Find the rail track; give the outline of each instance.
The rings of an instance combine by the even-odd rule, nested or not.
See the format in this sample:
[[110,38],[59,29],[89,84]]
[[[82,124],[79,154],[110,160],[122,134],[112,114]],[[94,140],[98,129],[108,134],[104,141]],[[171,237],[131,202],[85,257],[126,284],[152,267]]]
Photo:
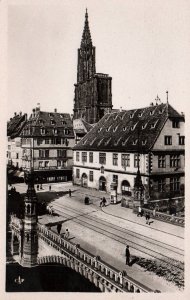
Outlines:
[[[144,235],[117,225],[115,225],[112,223],[98,218],[93,216],[88,213],[84,213],[84,211],[76,210],[71,207],[65,206],[60,205],[56,203],[53,203],[53,207],[58,214],[74,222],[86,227],[94,231],[112,239],[124,245],[129,244],[129,246],[137,251],[142,255],[143,254],[147,255],[152,258],[159,260],[161,262],[174,267],[178,269],[183,271],[185,269],[177,265],[178,261],[183,261],[184,254],[184,250],[174,246],[172,246],[164,242],[160,242],[152,238],[150,238]],[[168,252],[168,255],[164,254],[164,253]],[[171,257],[176,257],[171,260]]]

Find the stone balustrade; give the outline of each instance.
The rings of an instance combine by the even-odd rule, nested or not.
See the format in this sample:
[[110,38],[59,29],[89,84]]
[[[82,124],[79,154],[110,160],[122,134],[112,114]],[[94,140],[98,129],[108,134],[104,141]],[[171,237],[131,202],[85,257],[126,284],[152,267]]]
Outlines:
[[128,276],[125,271],[119,271],[113,267],[102,261],[99,256],[94,256],[90,253],[80,247],[80,245],[74,243],[64,238],[50,230],[43,225],[38,224],[39,237],[43,240],[50,246],[54,248],[60,252],[64,257],[52,256],[42,257],[37,260],[39,264],[50,262],[54,262],[61,263],[73,269],[78,272],[92,282],[102,291],[113,292],[111,291],[120,292],[136,292],[140,293],[145,292],[153,292],[152,290],[138,282]]
[[147,209],[148,208],[143,208],[145,215],[148,212],[149,213],[151,218],[153,218],[170,223],[180,226],[184,227],[185,225],[185,218],[181,217],[173,216],[175,215],[170,215],[157,211],[156,212],[154,216],[153,210]]

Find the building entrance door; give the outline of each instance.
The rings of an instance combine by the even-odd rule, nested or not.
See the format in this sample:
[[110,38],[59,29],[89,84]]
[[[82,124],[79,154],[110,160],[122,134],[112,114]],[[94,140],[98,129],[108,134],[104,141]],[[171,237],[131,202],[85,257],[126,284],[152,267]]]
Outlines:
[[99,190],[102,191],[106,191],[106,181],[105,177],[101,176],[99,180]]
[[86,174],[84,172],[82,175],[81,182],[81,186],[84,187],[88,187],[88,178]]

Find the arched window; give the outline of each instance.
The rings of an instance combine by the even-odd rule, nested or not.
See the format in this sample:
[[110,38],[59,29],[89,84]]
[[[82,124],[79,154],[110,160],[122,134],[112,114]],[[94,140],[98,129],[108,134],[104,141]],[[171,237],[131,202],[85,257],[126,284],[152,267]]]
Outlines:
[[126,195],[131,196],[131,191],[130,184],[127,180],[123,180],[125,181],[122,181],[121,187],[122,195]]

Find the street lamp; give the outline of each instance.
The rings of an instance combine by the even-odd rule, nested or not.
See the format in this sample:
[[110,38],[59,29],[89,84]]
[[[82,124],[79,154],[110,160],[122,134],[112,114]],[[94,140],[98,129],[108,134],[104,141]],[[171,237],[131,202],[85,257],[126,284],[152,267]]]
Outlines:
[[139,129],[138,132],[138,139],[137,156],[137,173],[134,184],[134,209],[138,206],[142,206],[142,204],[144,196],[144,185],[143,187],[140,171],[140,165],[139,167],[140,159],[140,144],[139,133]]

